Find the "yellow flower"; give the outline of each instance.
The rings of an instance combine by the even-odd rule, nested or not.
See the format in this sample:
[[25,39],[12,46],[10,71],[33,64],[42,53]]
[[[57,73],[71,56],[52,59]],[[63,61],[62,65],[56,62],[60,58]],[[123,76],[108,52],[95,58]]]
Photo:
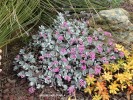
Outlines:
[[117,91],[119,91],[118,86],[120,85],[116,84],[116,82],[115,82],[110,85],[109,86],[109,90],[110,88],[109,92],[113,94],[117,94]]
[[111,64],[111,66],[114,72],[118,70],[119,70],[119,65],[117,64]]
[[90,95],[92,93],[93,87],[88,86],[88,87],[84,89],[84,92],[87,93],[87,91]]
[[123,92],[123,89],[126,89],[128,87],[126,85],[122,84],[121,83],[120,87]]
[[111,64],[105,64],[103,65],[104,69],[109,71],[111,67],[110,68]]
[[128,80],[132,80],[133,78],[133,73],[125,72],[123,73],[126,79]]
[[112,79],[112,75],[110,75],[109,71],[108,73],[104,72],[104,75],[102,75],[105,80],[110,81]]
[[109,100],[110,96],[109,97],[108,91],[103,91],[101,95],[102,96],[102,100]]
[[95,97],[94,95],[92,100],[101,100],[102,99],[101,95],[95,95]]
[[97,93],[101,94],[105,89],[106,91],[105,83],[103,82],[98,82],[97,80],[96,86],[96,90],[100,91]]
[[88,85],[93,84],[94,84],[94,81],[97,80],[93,77],[95,76],[88,75],[86,79],[86,81]]
[[126,82],[127,79],[126,78],[124,74],[116,74],[115,76],[117,79],[118,82],[119,80],[121,84],[125,82]]

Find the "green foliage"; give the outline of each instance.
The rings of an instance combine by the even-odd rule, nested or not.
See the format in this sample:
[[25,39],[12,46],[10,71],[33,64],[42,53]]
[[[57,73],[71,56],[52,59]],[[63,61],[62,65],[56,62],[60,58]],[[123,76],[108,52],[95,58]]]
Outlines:
[[103,9],[107,9],[111,7],[118,7],[119,5],[123,0],[41,0],[41,10],[43,11],[42,20],[44,22],[46,23],[44,24],[48,24],[52,22],[53,22],[53,20],[55,17],[58,11],[69,11],[75,13],[75,12],[79,13],[81,11],[88,11],[86,12],[95,11],[93,12],[98,13],[96,12]]
[[27,30],[26,27],[27,26],[33,23],[33,22],[35,23],[39,17],[39,14],[36,13],[36,8],[39,6],[40,0],[1,0],[0,3],[0,47],[1,47],[7,44],[13,40],[22,36],[26,33],[31,29],[33,25],[31,25]]

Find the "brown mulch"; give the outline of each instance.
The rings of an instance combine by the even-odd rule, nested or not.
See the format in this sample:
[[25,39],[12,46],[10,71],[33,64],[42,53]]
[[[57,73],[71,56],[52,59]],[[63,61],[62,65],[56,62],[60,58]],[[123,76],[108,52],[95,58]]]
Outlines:
[[129,12],[133,12],[133,5],[128,3],[129,2],[126,2],[122,3],[120,7],[121,7],[128,11]]

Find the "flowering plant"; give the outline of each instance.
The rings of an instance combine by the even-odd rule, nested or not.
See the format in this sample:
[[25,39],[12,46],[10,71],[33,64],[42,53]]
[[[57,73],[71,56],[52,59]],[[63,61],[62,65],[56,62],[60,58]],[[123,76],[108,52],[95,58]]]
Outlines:
[[127,91],[127,99],[130,100],[130,94],[133,93],[133,53],[130,54],[128,50],[125,49],[122,45],[116,44],[116,50],[120,50],[125,53],[126,59],[124,60],[125,59],[120,59],[115,63],[104,64],[103,67],[103,73],[100,74],[102,75],[96,76],[92,76],[88,75],[86,79],[87,84],[87,88],[83,91],[88,93],[92,95],[93,95],[93,100],[109,100],[110,96],[109,94],[116,94],[120,92],[121,91]]
[[112,38],[111,33],[100,30],[102,29],[94,30],[94,32],[90,32],[86,22],[83,19],[79,20],[74,19],[66,20],[60,12],[59,15],[56,20],[55,20],[52,28],[48,28],[48,29],[43,26],[39,27],[40,31],[38,35],[33,35],[33,39],[29,44],[29,45],[22,49],[20,51],[19,55],[15,58],[14,65],[15,65],[13,69],[18,71],[18,75],[22,78],[27,77],[30,82],[30,86],[38,88],[42,88],[45,86],[44,83],[49,84],[53,86],[63,87],[64,90],[69,92],[69,94],[71,94],[77,89],[81,90],[82,89],[86,87],[86,83],[85,79],[86,75],[90,74],[97,75],[101,73],[101,69],[102,69],[101,65],[106,63],[107,64],[111,62],[115,62],[118,59],[123,57],[125,55],[120,55],[120,52],[114,48],[114,41]]

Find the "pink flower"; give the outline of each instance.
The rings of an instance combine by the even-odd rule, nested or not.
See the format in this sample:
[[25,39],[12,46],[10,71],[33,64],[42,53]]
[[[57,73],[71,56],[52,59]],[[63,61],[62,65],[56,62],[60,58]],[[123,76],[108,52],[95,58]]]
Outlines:
[[106,57],[102,57],[101,59],[102,61],[106,61],[108,59]]
[[71,54],[75,54],[76,52],[76,48],[71,48],[70,52]]
[[58,40],[61,41],[65,38],[64,37],[60,35],[59,37],[58,35]]
[[94,70],[95,70],[95,74],[100,74],[101,72],[101,67],[100,66],[96,66]]
[[25,75],[21,75],[20,77],[23,78],[25,78]]
[[64,62],[65,62],[69,61],[65,58],[60,59]]
[[77,39],[71,39],[70,42],[71,46],[73,43],[77,43]]
[[108,42],[109,45],[112,46],[113,46],[113,39],[109,39]]
[[43,60],[44,58],[44,56],[39,56],[39,59]]
[[44,79],[49,80],[51,78],[48,76]]
[[59,62],[58,61],[54,61],[53,64],[58,64]]
[[51,71],[52,71],[52,68],[51,67],[47,68]]
[[54,33],[58,35],[60,33],[57,31]]
[[66,69],[71,69],[71,66],[67,65],[69,66],[66,66]]
[[85,31],[82,31],[82,34],[85,34]]
[[89,55],[91,60],[95,60],[95,52],[90,52],[89,54],[91,55]]
[[111,33],[106,31],[105,30],[104,35],[107,36],[112,37]]
[[95,40],[98,40],[98,37],[94,37]]
[[111,56],[111,59],[116,59],[116,57],[115,56]]
[[81,87],[85,87],[86,83],[84,80],[80,79],[79,82],[79,83]]
[[122,52],[119,52],[119,56],[122,57],[124,57],[124,52],[120,51]]
[[85,49],[84,46],[85,45],[79,45],[78,48],[79,52],[82,53],[83,53]]
[[46,38],[47,36],[47,35],[42,33],[41,32],[40,37]]
[[69,82],[70,82],[71,78],[71,77],[67,75],[68,76],[66,76],[63,78]]
[[82,65],[81,68],[82,70],[86,70],[86,65]]
[[111,52],[111,48],[108,48],[107,51],[109,54]]
[[83,64],[84,63],[85,65],[86,61],[84,60],[82,60],[79,62]]
[[59,72],[59,68],[57,67],[53,69],[53,72]]
[[75,91],[75,87],[74,86],[70,86],[68,89],[68,92],[71,96]]
[[91,45],[93,38],[89,36],[88,39],[88,41]]
[[67,27],[67,22],[65,22],[67,21],[63,22],[62,27]]
[[66,49],[64,48],[62,48],[61,51],[61,53],[65,54],[66,53]]
[[103,50],[101,45],[98,45],[97,48],[99,53],[102,53]]
[[30,87],[28,90],[30,94],[34,93],[36,89],[34,87]]
[[77,55],[76,54],[72,54],[71,53],[70,58],[75,59],[76,59]]

